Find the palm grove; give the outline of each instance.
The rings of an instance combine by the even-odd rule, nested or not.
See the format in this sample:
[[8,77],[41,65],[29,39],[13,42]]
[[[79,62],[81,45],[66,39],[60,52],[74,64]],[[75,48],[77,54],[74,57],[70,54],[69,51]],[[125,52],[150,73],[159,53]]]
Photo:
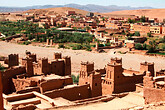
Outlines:
[[2,21],[4,22],[0,22],[0,32],[1,32],[8,37],[9,36],[15,35],[18,34],[23,34],[27,37],[29,41],[38,42],[46,42],[47,39],[52,39],[54,43],[79,43],[81,44],[86,43],[84,44],[89,45],[90,42],[92,42],[93,36],[88,33],[70,32],[55,30],[58,28],[54,28],[46,29],[38,26],[40,25],[36,24],[35,24],[31,22],[27,21],[19,21],[15,22],[7,21]]

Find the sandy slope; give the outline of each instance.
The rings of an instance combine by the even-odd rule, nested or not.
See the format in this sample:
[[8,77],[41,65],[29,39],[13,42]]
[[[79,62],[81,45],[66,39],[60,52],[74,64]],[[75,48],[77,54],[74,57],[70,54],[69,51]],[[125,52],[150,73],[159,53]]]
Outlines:
[[85,15],[89,12],[87,11],[78,9],[67,7],[57,7],[59,8],[54,8],[40,9],[34,9],[23,12],[26,13],[31,13],[44,14],[51,14],[49,15],[58,14],[65,15],[65,12],[68,11],[74,11],[79,14]]
[[142,9],[138,10],[131,10],[117,11],[112,12],[108,13],[106,13],[104,14],[111,15],[109,14],[123,15],[136,15],[140,16],[144,15],[151,18],[159,18],[161,20],[165,19],[165,9]]

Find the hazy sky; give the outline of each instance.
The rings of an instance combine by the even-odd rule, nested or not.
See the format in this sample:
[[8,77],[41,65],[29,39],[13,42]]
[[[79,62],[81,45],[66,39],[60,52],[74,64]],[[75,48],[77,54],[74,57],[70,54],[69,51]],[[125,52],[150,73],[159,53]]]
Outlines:
[[165,8],[165,0],[0,0],[0,6],[15,6],[20,7],[36,5],[62,5],[71,3],[82,4],[80,5],[91,4],[102,5],[106,6],[110,5],[127,6],[139,7],[148,6],[158,8]]

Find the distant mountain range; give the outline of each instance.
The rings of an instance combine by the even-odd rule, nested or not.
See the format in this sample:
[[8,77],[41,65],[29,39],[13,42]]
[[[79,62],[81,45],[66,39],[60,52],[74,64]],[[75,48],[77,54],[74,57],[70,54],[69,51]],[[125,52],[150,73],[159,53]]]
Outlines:
[[42,9],[49,8],[64,7],[69,7],[79,9],[88,11],[92,12],[96,12],[105,13],[114,11],[129,10],[145,9],[154,9],[151,7],[136,7],[124,6],[120,6],[114,5],[104,6],[91,4],[85,5],[71,4],[68,4],[64,5],[37,5],[33,6],[21,7],[1,7],[0,5],[0,12],[10,12],[25,11],[31,9]]

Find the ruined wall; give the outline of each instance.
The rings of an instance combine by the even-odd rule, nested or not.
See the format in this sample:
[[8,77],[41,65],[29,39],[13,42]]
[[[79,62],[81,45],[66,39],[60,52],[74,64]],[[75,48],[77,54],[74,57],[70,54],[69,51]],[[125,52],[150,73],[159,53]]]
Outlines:
[[3,99],[2,94],[3,90],[2,89],[2,85],[1,72],[0,73],[0,110],[3,110],[4,109],[3,104]]
[[163,89],[149,88],[148,87],[143,89],[144,93],[144,97],[145,101],[146,104],[160,102],[161,101],[165,101],[165,91]]
[[28,57],[32,59],[32,62],[36,62],[37,61],[36,54],[29,54]]
[[8,94],[12,92],[14,91],[12,90],[16,89],[12,87],[14,87],[12,80],[12,78],[17,77],[15,76],[21,74],[26,73],[26,70],[24,66],[16,66],[14,67],[9,69],[3,72],[1,72],[2,74],[2,79],[3,89],[3,93]]
[[42,73],[42,71],[41,64],[35,63],[33,63],[33,67],[34,75],[41,75]]
[[66,85],[73,84],[72,78],[67,78],[65,79],[56,79],[48,80],[43,82],[38,86],[40,86],[40,90],[42,94],[47,91],[49,91],[57,89],[62,88]]
[[146,104],[158,102],[163,101],[165,101],[165,92],[164,88],[162,89],[155,88],[155,81],[153,79],[151,72],[148,71],[146,74],[146,76],[144,76],[143,83],[144,87],[143,88],[143,96],[145,100],[145,102]]
[[73,101],[83,99],[89,98],[90,94],[90,90],[89,89],[90,85],[88,84],[86,85],[78,86],[67,88],[60,89],[51,91],[50,91],[43,94],[49,97],[52,98],[62,97],[68,100]]
[[28,87],[33,87],[37,86],[37,82],[34,81],[29,78],[23,79],[25,78],[21,79],[17,78],[17,79],[12,78],[13,83],[15,87],[16,92],[19,91],[20,91],[27,88]]

